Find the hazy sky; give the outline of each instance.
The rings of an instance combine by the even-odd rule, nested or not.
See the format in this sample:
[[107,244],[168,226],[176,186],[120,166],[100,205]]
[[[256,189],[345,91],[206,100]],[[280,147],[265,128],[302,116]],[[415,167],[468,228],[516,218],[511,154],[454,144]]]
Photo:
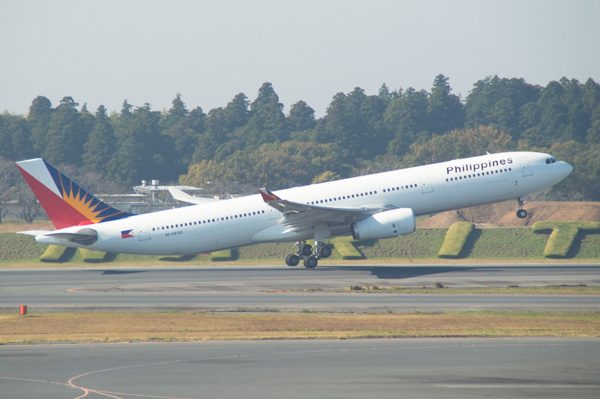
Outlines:
[[524,78],[528,82],[544,85],[563,76],[584,81],[589,77],[600,82],[600,1],[507,1],[375,1],[254,0],[250,1],[62,1],[3,0],[0,5],[0,112],[26,113],[34,96],[45,95],[55,105],[66,95],[94,110],[102,103],[111,111],[118,111],[124,99],[137,106],[149,102],[155,110],[168,108],[176,93],[180,92],[189,109],[200,105],[205,111],[224,105],[241,91],[253,100],[262,82],[271,81],[286,109],[297,100],[306,100],[321,116],[336,92],[348,92],[358,85],[373,95],[384,81],[391,89],[412,87],[430,89],[435,75],[441,73],[449,77],[451,87],[465,98],[474,82],[489,75]]

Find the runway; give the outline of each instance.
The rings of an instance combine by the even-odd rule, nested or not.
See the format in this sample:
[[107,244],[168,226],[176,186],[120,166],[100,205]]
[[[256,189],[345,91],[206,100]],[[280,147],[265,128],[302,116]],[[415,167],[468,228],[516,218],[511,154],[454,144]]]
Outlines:
[[480,398],[485,397],[504,398],[527,397],[560,398],[597,398],[600,390],[600,339],[402,339],[394,340],[220,342],[151,344],[47,345],[0,347],[0,391],[3,397],[14,399],[38,397],[48,398],[105,398],[122,399],[145,398],[241,398],[254,399],[315,397],[320,398]]
[[12,309],[21,304],[28,304],[32,310],[89,309],[105,308],[138,309],[174,308],[222,311],[275,310],[375,311],[431,311],[481,309],[527,309],[600,310],[600,297],[594,296],[466,295],[427,295],[332,293],[327,291],[354,285],[400,286],[414,287],[433,286],[437,281],[451,287],[478,286],[540,286],[562,284],[600,285],[600,265],[474,265],[452,266],[425,265],[421,266],[321,266],[315,270],[267,266],[175,268],[66,269],[46,270],[0,270],[0,308]]

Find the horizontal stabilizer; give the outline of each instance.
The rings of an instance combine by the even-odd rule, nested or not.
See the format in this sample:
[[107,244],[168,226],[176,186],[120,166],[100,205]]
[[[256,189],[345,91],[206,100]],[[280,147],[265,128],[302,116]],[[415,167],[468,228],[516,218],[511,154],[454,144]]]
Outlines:
[[37,243],[47,244],[66,245],[64,241],[84,245],[90,245],[94,243],[98,240],[98,234],[96,230],[89,228],[83,228],[75,232],[53,231],[37,230],[23,231],[18,233],[34,236]]
[[52,231],[46,230],[29,230],[27,231],[20,231],[16,233],[19,234],[20,234],[32,236],[37,237],[35,236],[43,235],[49,233],[53,232]]

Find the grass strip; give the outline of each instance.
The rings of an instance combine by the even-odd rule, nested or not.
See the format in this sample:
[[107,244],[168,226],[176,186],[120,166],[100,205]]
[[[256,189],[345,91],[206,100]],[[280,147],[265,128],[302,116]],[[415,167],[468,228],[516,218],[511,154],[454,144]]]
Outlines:
[[443,243],[438,253],[438,256],[444,258],[459,258],[467,241],[474,228],[473,224],[469,222],[456,222],[451,225],[447,232]]
[[33,314],[22,316],[15,313],[0,313],[0,344],[35,343],[162,341],[229,340],[298,339],[332,339],[392,337],[600,337],[600,312],[519,312],[497,311],[391,314],[296,313],[211,313],[190,311],[150,312],[80,312],[36,314],[33,308]]

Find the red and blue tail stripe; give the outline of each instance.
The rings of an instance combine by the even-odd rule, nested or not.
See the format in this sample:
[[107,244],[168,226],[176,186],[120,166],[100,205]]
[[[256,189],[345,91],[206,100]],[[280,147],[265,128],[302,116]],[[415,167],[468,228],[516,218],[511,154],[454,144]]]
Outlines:
[[110,206],[95,197],[89,192],[78,184],[70,179],[44,160],[39,158],[17,162],[17,166],[56,228],[61,228],[73,226],[98,223],[130,217],[131,213],[124,212]]

